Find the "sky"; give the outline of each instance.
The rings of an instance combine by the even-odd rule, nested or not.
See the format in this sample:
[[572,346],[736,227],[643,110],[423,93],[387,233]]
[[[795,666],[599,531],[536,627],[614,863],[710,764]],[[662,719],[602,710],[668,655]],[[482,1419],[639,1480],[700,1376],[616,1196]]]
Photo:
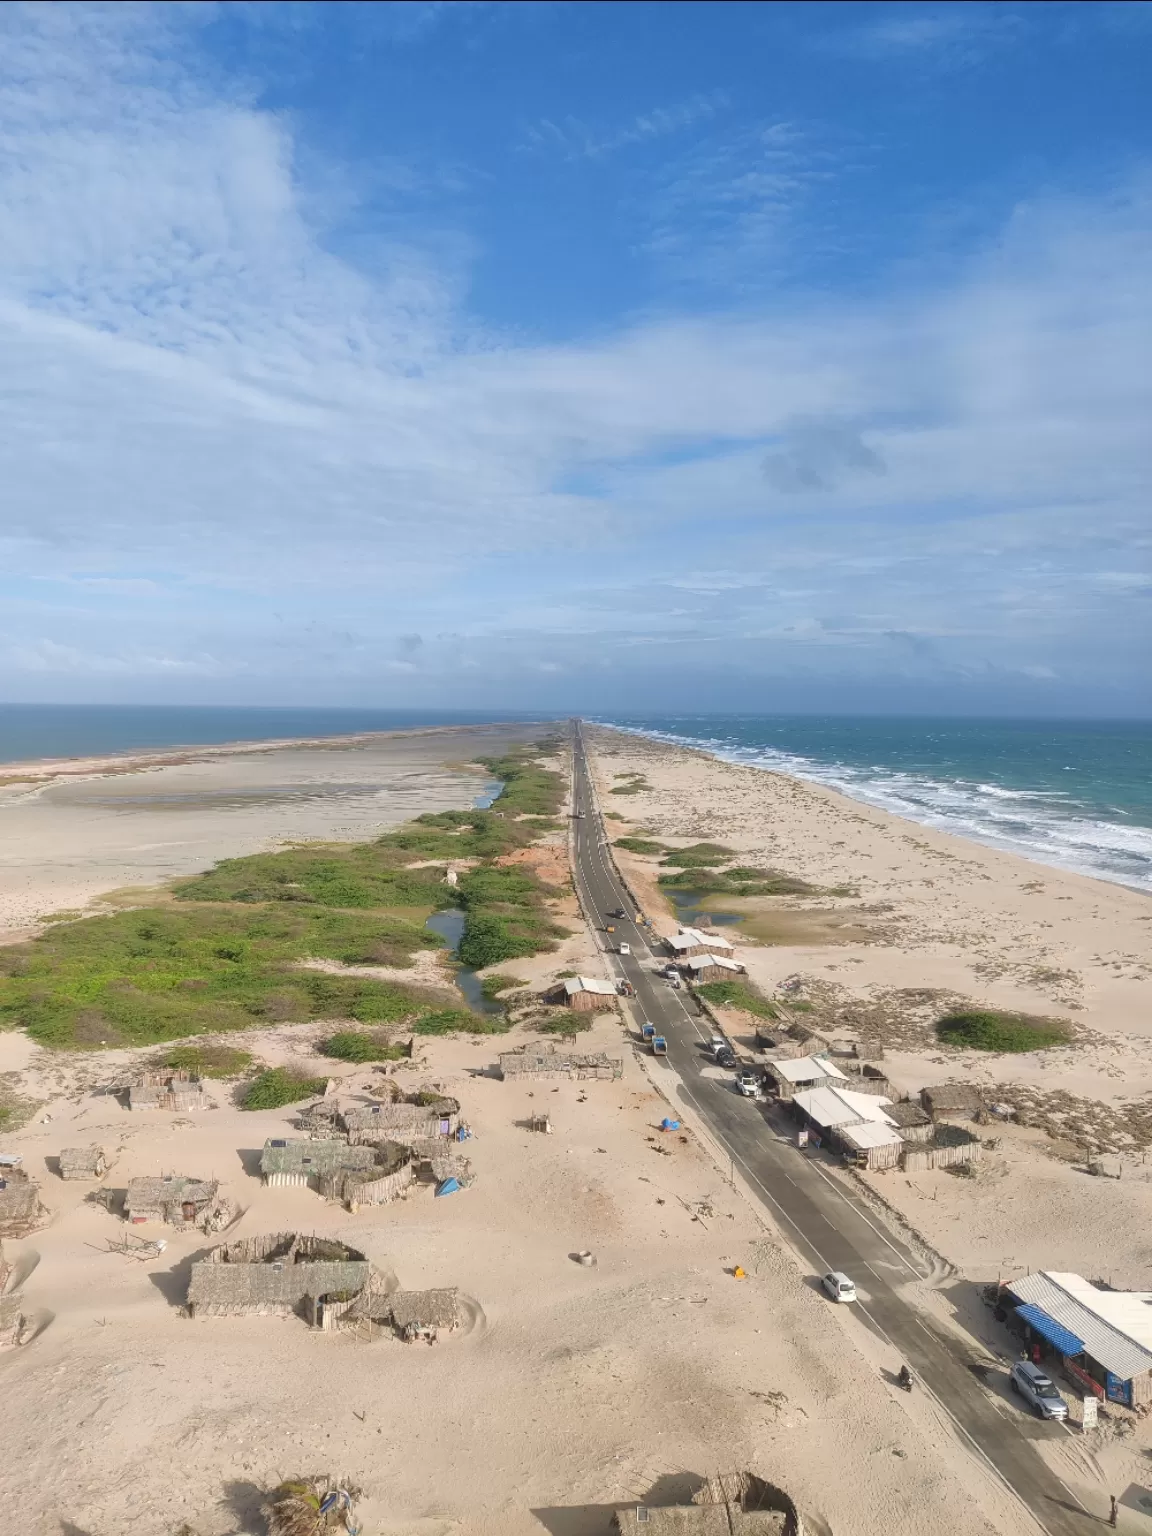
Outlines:
[[0,700],[14,701],[314,704],[597,711],[683,709],[1151,715],[1152,5],[1097,3],[415,3],[0,6]]

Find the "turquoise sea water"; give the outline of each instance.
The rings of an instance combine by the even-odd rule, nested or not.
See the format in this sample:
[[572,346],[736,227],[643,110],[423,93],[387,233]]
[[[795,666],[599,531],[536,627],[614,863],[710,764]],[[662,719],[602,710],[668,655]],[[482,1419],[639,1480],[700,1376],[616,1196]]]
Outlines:
[[796,775],[926,825],[1024,855],[1036,861],[1152,891],[1152,723],[772,716],[612,715],[601,722],[705,749],[724,759]]

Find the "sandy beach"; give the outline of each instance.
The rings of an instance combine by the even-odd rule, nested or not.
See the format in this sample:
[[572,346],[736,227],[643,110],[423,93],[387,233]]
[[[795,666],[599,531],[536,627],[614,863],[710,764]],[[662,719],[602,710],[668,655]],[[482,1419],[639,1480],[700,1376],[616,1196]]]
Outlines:
[[539,734],[540,725],[432,729],[311,742],[251,743],[0,766],[0,939],[25,932],[51,913],[81,910],[112,891],[150,885],[207,868],[218,859],[268,850],[289,841],[366,839],[423,812],[468,807],[486,786],[486,775],[470,761]]
[[[601,1015],[580,1043],[622,1058],[620,1082],[501,1082],[491,1071],[497,1052],[541,1038],[523,1026],[502,1037],[425,1038],[396,1073],[407,1089],[435,1085],[461,1100],[477,1183],[447,1200],[423,1187],[396,1205],[352,1214],[308,1191],[265,1188],[254,1174],[265,1138],[292,1134],[292,1110],[240,1112],[229,1083],[208,1085],[214,1108],[191,1115],[128,1110],[107,1091],[144,1058],[125,1051],[49,1053],[16,1031],[0,1035],[0,1075],[38,1107],[30,1123],[3,1138],[41,1185],[48,1223],[4,1249],[17,1267],[35,1337],[0,1358],[5,1403],[20,1405],[0,1421],[0,1494],[19,1506],[29,1535],[170,1536],[185,1520],[199,1536],[259,1531],[260,1491],[287,1474],[335,1468],[364,1489],[364,1530],[389,1536],[604,1536],[613,1508],[646,1497],[665,1502],[707,1473],[747,1467],[790,1491],[812,1531],[882,1536],[909,1523],[928,1536],[1031,1530],[1017,1503],[965,1449],[926,1393],[910,1399],[890,1385],[897,1361],[850,1309],[828,1306],[781,1236],[690,1122],[676,1138],[655,1131],[666,1110],[623,1011]],[[884,1032],[887,1071],[903,1091],[960,1075],[1068,1091],[1113,1108],[1152,1089],[1144,899],[931,833],[795,781],[604,730],[588,733],[609,829],[683,842],[717,838],[757,862],[854,894],[752,901],[733,934],[741,961],[766,992],[796,975],[849,1035],[864,1026]],[[425,733],[332,748],[300,745],[56,776],[3,791],[20,850],[2,868],[7,926],[32,925],[47,911],[202,867],[214,859],[302,838],[366,837],[422,810],[470,805],[485,777],[463,764],[520,736],[506,729]],[[220,1179],[242,1212],[229,1238],[287,1229],[337,1236],[358,1248],[396,1285],[460,1287],[465,1325],[434,1348],[313,1333],[298,1319],[184,1317],[189,1264],[217,1240],[145,1227],[170,1245],[149,1265],[110,1250],[123,1225],[54,1173],[60,1148],[99,1141],[115,1159],[107,1185],[159,1171]],[[907,1222],[943,1260],[914,1303],[980,1329],[972,1282],[1011,1268],[1066,1267],[1143,1282],[1152,1199],[1135,1144],[1121,1184],[1088,1179],[1041,1127],[1006,1126],[976,1179],[870,1175],[881,1219]],[[1072,1045],[1027,1058],[991,1059],[943,1052],[907,992],[925,990],[1070,1016],[1081,1033]],[[339,1102],[365,1102],[376,1073],[316,1056],[325,1023],[228,1036],[263,1062],[333,1075]],[[540,990],[561,973],[605,974],[603,957],[564,887],[552,907],[571,932],[557,950],[507,967]],[[1140,1440],[1082,1450],[1074,1443],[1048,1451],[1063,1479],[1092,1493],[1141,1475]],[[661,932],[677,926],[652,859],[621,853],[620,862]],[[519,854],[559,888],[565,877],[563,834]],[[542,1107],[554,1121],[551,1137],[525,1129]]]

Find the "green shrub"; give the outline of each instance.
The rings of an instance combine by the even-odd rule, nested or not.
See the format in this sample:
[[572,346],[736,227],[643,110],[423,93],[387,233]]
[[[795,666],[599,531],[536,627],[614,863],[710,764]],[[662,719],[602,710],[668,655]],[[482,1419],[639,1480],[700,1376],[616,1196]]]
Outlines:
[[726,980],[700,984],[694,989],[697,996],[717,1006],[741,1010],[761,1019],[776,1020],[781,1017],[779,1007],[760,994],[747,982]]
[[240,1104],[241,1109],[253,1111],[277,1108],[323,1093],[328,1080],[322,1078],[311,1078],[287,1068],[273,1068],[260,1073],[251,1083],[243,1095]]
[[426,1013],[416,1018],[411,1025],[413,1033],[423,1035],[445,1035],[455,1033],[486,1034],[505,1033],[511,1026],[504,1017],[476,1014],[464,1009],[453,1009],[449,1008]]
[[974,1009],[957,1011],[939,1020],[936,1027],[937,1036],[943,1043],[960,1048],[1006,1053],[1022,1053],[1068,1043],[1072,1037],[1072,1029],[1066,1021],[1039,1016],[990,1010]]
[[501,973],[494,973],[480,978],[481,993],[490,1000],[494,1000],[504,991],[526,987],[531,984],[513,975]]
[[589,1013],[572,1011],[549,1014],[535,1024],[539,1033],[551,1035],[572,1035],[589,1031],[592,1027],[593,1018]]
[[665,845],[659,842],[639,837],[626,836],[615,840],[614,846],[627,851],[639,854],[657,855],[665,852]]
[[400,1060],[406,1056],[405,1048],[378,1031],[340,1031],[320,1042],[318,1049],[324,1055],[337,1060],[353,1063],[363,1063]]
[[799,878],[768,871],[757,871],[755,880],[748,877],[746,872],[738,877],[729,872],[720,872],[709,869],[688,868],[675,875],[661,875],[658,882],[662,887],[691,891],[702,895],[723,893],[744,896],[805,895],[820,894],[820,889]]
[[250,1067],[254,1059],[250,1052],[215,1042],[210,1042],[200,1045],[174,1046],[161,1053],[155,1058],[157,1065],[177,1071],[185,1071],[202,1078],[225,1079],[238,1077]]

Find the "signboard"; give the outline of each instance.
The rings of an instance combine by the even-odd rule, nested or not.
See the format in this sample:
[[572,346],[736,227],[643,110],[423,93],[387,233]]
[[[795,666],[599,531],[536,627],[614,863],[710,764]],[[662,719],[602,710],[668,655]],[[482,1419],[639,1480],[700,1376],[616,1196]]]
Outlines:
[[797,1144],[799,1148],[806,1148],[809,1140],[809,1133],[807,1129],[800,1129],[797,1134]]
[[1082,1400],[1082,1416],[1081,1425],[1083,1432],[1096,1427],[1098,1422],[1098,1399],[1094,1396],[1085,1396]]

